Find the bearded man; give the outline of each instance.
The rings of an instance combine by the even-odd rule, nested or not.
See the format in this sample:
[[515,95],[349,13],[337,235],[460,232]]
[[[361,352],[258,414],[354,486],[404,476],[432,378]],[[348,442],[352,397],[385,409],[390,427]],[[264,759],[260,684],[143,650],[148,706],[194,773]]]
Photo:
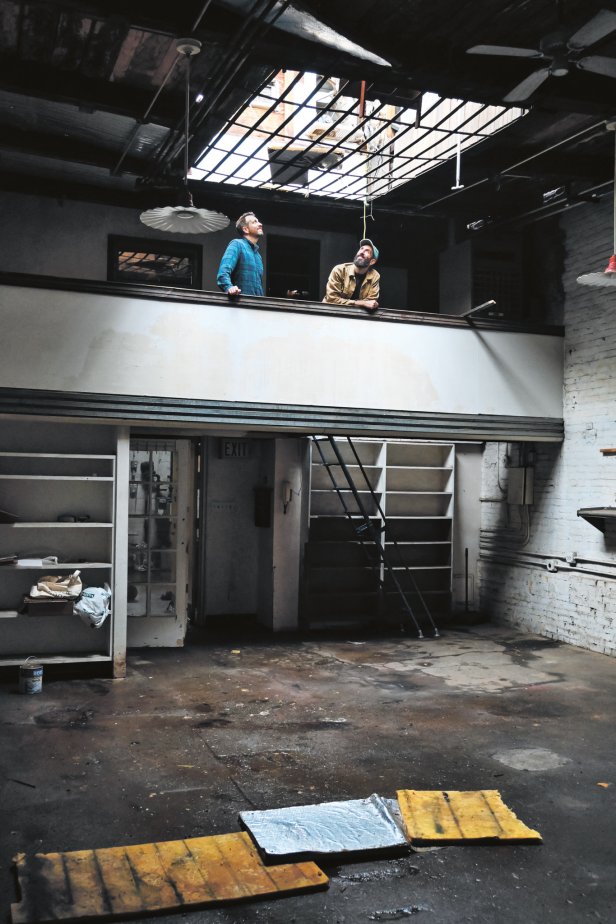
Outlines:
[[380,274],[373,268],[379,257],[379,251],[370,239],[361,239],[359,249],[352,262],[335,265],[328,278],[324,302],[330,304],[345,305],[361,307],[373,311],[378,308],[379,286]]

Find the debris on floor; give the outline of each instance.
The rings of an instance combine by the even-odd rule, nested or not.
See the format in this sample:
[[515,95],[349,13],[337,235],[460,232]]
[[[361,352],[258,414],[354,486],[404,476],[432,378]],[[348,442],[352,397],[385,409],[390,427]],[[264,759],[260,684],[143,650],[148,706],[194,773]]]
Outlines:
[[192,906],[235,901],[260,896],[270,896],[317,890],[328,887],[328,877],[312,862],[265,866],[246,832],[138,845],[61,853],[37,854],[27,858],[22,854],[15,859],[22,901],[11,905],[12,924],[44,924],[48,922],[176,910]]
[[239,814],[240,821],[250,833],[265,858],[280,858],[349,854],[367,851],[389,850],[409,846],[404,832],[397,803],[374,794],[365,799],[333,802],[260,811],[247,811]]
[[[523,824],[503,802],[498,791],[433,791],[399,790],[395,801],[375,794],[363,799],[239,813],[247,832],[112,848],[34,855],[28,859],[23,853],[15,859],[22,901],[11,906],[12,924],[46,924],[53,921],[142,914],[286,893],[312,891],[328,887],[328,878],[312,861],[290,862],[307,856],[362,856],[425,844],[488,841],[541,842],[541,835]],[[278,865],[264,865],[258,850],[266,859]]]
[[498,790],[460,791],[430,791],[400,790],[397,795],[406,832],[412,843],[428,843],[495,840],[513,842],[541,842],[541,835],[528,827],[504,804]]

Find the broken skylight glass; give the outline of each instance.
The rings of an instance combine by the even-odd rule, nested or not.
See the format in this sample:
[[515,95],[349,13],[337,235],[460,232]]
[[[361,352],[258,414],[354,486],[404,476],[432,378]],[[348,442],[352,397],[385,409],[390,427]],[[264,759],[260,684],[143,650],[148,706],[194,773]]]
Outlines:
[[215,137],[190,172],[190,178],[255,188],[281,190],[337,199],[373,200],[442,164],[520,118],[525,110],[445,98],[433,93],[407,93],[404,98],[386,93],[376,96],[377,90],[364,82],[349,82],[338,78],[287,70],[262,85]]

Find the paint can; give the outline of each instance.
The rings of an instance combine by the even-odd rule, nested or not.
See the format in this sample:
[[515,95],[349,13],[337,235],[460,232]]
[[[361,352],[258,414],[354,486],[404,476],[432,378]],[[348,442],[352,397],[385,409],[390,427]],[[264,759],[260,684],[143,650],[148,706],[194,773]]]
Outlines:
[[32,658],[27,658],[25,662],[19,667],[19,693],[24,694],[34,694],[42,692],[43,666]]

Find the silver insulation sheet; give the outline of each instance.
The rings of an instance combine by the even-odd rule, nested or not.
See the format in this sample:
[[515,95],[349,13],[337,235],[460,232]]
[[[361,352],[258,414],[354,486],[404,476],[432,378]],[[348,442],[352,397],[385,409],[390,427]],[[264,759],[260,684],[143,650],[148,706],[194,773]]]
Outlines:
[[249,811],[240,813],[240,820],[264,855],[278,858],[286,856],[325,854],[337,854],[350,852],[384,850],[407,845],[407,840],[396,817],[398,813],[396,803],[374,794],[365,799],[334,802],[261,811]]

